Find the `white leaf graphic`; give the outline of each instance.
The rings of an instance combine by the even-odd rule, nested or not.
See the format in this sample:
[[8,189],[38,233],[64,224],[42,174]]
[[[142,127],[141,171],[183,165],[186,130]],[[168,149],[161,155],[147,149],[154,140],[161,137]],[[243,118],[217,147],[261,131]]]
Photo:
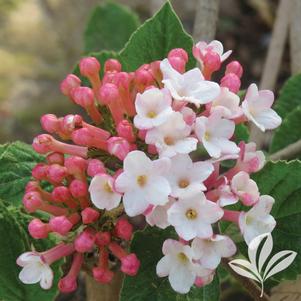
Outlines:
[[[248,252],[248,256],[252,264],[257,267],[258,273],[260,273],[263,265],[266,260],[269,256],[272,250],[273,246],[273,241],[271,236],[270,233],[265,233],[263,234],[258,236],[251,241],[249,245]],[[258,255],[258,251],[259,247],[262,243],[264,240],[263,245],[259,256],[258,265],[256,259]]]
[[258,269],[260,274],[262,269],[262,268],[265,262],[271,253],[273,248],[273,242],[272,235],[269,233],[267,233],[266,239],[260,253],[258,263]]
[[[269,262],[265,270],[264,276],[263,279],[265,280],[285,269],[293,262],[297,254],[296,252],[287,250],[286,251],[282,251],[274,255]],[[279,263],[278,260],[282,260]],[[285,258],[283,260],[280,258]],[[277,261],[278,263],[274,265]]]
[[245,260],[241,259],[236,259],[229,262],[230,267],[237,273],[242,276],[252,279],[260,283],[262,282],[261,278],[256,269],[256,267],[249,262]]
[[[264,281],[270,277],[274,275],[288,267],[294,260],[297,254],[296,252],[288,250],[282,251],[273,256],[266,266],[264,273],[262,271],[264,265],[271,253],[273,248],[273,241],[271,233],[265,233],[254,238],[250,243],[248,247],[248,254],[250,262],[246,260],[240,259],[233,260],[229,262],[230,267],[237,273],[242,276],[249,278],[258,282],[261,284],[261,293],[260,297],[263,297],[264,293]],[[258,249],[261,247],[260,253],[258,255]],[[258,259],[258,265],[257,262],[257,257]]]

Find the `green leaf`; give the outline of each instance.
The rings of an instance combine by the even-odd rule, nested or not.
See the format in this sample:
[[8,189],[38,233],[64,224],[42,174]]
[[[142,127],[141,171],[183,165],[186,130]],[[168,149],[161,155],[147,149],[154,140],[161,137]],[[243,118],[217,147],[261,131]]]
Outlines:
[[281,117],[284,118],[298,106],[301,105],[301,74],[300,74],[290,78],[284,85],[280,93],[280,95],[275,104],[274,108]]
[[13,142],[15,143],[10,143],[0,146],[0,198],[11,202],[15,204],[19,204],[22,198],[26,184],[30,180],[31,176],[31,171],[35,164],[43,161],[43,157],[38,154],[28,145],[21,142]]
[[273,153],[284,148],[292,143],[296,142],[301,139],[300,123],[301,117],[301,105],[286,115],[285,119],[283,120],[281,125],[276,131],[272,140],[272,142],[270,148],[270,153]]
[[115,3],[108,3],[96,7],[92,13],[87,25],[84,36],[85,48],[86,53],[103,50],[120,50],[128,40],[132,33],[136,30],[139,25],[139,20],[137,15],[126,7]]
[[[57,284],[60,274],[59,263],[52,266],[55,276],[53,287],[49,290],[44,290],[40,288],[39,284],[31,285],[26,285],[20,282],[18,276],[20,269],[16,264],[17,257],[24,252],[30,251],[33,240],[30,239],[26,229],[23,228],[24,222],[18,223],[19,219],[27,219],[28,217],[20,212],[16,213],[8,209],[3,202],[0,202],[0,235],[1,239],[0,250],[0,301],[49,301],[53,300],[57,294]],[[52,245],[47,241],[35,241],[34,244],[36,250],[41,251],[49,248]]]
[[273,255],[282,250],[295,250],[298,254],[292,265],[282,272],[275,276],[276,279],[295,279],[301,270],[301,185],[301,161],[292,161],[288,163],[281,161],[275,163],[269,161],[261,171],[254,175],[254,179],[258,185],[261,194],[268,194],[275,198],[275,203],[271,214],[274,216],[277,222],[277,226],[272,233],[274,242]]
[[238,143],[242,141],[246,142],[247,143],[249,139],[249,130],[247,126],[243,124],[240,124],[235,127],[235,134],[234,132],[235,141]]
[[127,276],[124,281],[121,293],[120,301],[134,301],[138,300],[151,301],[204,301],[219,301],[219,283],[218,276],[216,276],[213,282],[203,288],[199,288],[193,287],[188,295],[182,295],[175,292],[171,288],[167,277],[163,278],[159,278],[156,274],[156,264],[163,256],[161,249],[163,243],[166,239],[175,237],[174,231],[170,228],[163,230],[148,227],[143,231],[136,233],[132,242],[131,249],[132,252],[136,253],[141,262],[141,266],[138,274],[134,277]]
[[160,60],[166,57],[169,51],[174,48],[182,48],[186,50],[189,56],[188,69],[195,67],[196,62],[192,55],[193,40],[184,30],[182,25],[179,19],[175,13],[170,3],[166,2],[160,10],[153,17],[148,20],[134,32],[130,39],[123,49],[120,53],[123,63],[123,67],[125,71],[133,71],[142,65],[156,60]]

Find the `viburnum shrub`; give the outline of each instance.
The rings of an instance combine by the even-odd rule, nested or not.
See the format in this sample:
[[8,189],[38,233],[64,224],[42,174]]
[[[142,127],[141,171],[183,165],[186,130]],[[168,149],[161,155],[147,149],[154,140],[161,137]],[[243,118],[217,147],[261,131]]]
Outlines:
[[[301,76],[297,75],[288,80],[280,92],[273,110],[274,95],[271,91],[259,90],[255,84],[242,83],[243,68],[239,62],[231,59],[231,51],[225,51],[220,41],[193,43],[192,39],[184,30],[168,0],[155,15],[139,27],[138,19],[132,12],[117,4],[109,3],[96,7],[89,21],[84,37],[85,55],[60,85],[62,95],[74,108],[67,116],[59,116],[49,113],[40,117],[44,133],[34,138],[33,147],[19,141],[0,145],[0,301],[53,301],[59,291],[66,293],[75,291],[78,285],[78,274],[83,271],[89,284],[94,279],[101,284],[111,285],[112,297],[120,290],[120,301],[141,300],[186,301],[190,300],[215,301],[220,300],[220,290],[232,285],[232,274],[239,282],[241,273],[261,284],[261,289],[246,278],[241,283],[255,299],[283,280],[296,279],[301,270],[301,180],[301,162],[293,158],[298,156],[293,145],[300,139],[301,101]],[[275,129],[263,152],[250,139],[250,125],[263,131]],[[124,274],[122,288],[116,286],[120,279],[120,274]],[[253,245],[260,237],[266,237],[262,244]],[[248,274],[248,268],[258,276]]]
[[[171,49],[164,59],[145,63],[133,72],[123,71],[122,63],[116,59],[107,59],[102,66],[95,57],[84,57],[79,64],[80,75],[90,81],[86,86],[76,74],[69,74],[61,83],[61,91],[70,101],[84,109],[90,119],[81,115],[68,115],[60,117],[50,114],[41,116],[41,126],[48,133],[35,136],[32,146],[37,153],[47,155],[45,163],[38,163],[32,170],[32,180],[27,184],[23,204],[28,213],[43,212],[48,214],[31,220],[28,226],[29,234],[36,239],[45,239],[50,234],[56,234],[57,246],[42,252],[30,251],[20,255],[16,263],[23,268],[18,276],[23,283],[30,284],[39,282],[42,288],[48,289],[52,286],[53,275],[51,264],[65,257],[69,258],[69,269],[57,284],[61,292],[71,292],[77,288],[77,276],[84,265],[91,268],[94,279],[101,283],[110,283],[118,269],[130,276],[135,276],[139,271],[141,257],[128,250],[134,229],[146,222],[149,226],[165,229],[172,225],[177,235],[177,239],[172,238],[165,240],[162,246],[163,256],[155,267],[158,277],[167,277],[173,289],[180,293],[188,293],[193,284],[201,288],[211,282],[223,257],[230,257],[236,253],[236,246],[231,237],[219,233],[219,222],[226,221],[237,224],[246,243],[262,233],[271,232],[277,223],[270,214],[274,201],[270,195],[261,195],[256,183],[249,176],[263,167],[265,159],[263,152],[256,149],[256,144],[237,141],[235,128],[247,122],[252,122],[262,131],[274,129],[280,125],[281,119],[271,107],[274,101],[273,92],[266,90],[259,90],[255,84],[251,84],[241,102],[238,95],[243,69],[238,61],[227,61],[232,51],[224,52],[222,44],[216,40],[209,43],[200,42],[193,46],[193,55],[200,65],[187,71],[188,53],[182,48]],[[221,81],[212,81],[212,75],[220,71]],[[241,203],[238,210],[231,210],[226,206]],[[49,189],[44,189],[46,182]]]

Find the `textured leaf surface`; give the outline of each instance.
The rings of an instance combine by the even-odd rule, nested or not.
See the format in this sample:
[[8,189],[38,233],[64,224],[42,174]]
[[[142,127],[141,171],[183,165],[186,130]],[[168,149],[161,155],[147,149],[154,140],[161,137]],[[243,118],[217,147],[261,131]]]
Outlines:
[[15,204],[19,204],[23,196],[26,183],[30,180],[31,174],[31,170],[37,162],[43,161],[43,157],[36,153],[29,145],[19,142],[9,143],[11,144],[0,145],[0,198],[11,202]]
[[[0,236],[1,240],[0,249],[0,301],[49,301],[53,300],[57,294],[57,286],[58,276],[60,275],[58,263],[52,266],[52,267],[56,276],[52,289],[46,291],[40,288],[39,284],[31,285],[23,285],[18,278],[18,276],[20,269],[16,264],[17,257],[22,253],[31,249],[31,241],[26,231],[23,227],[24,224],[22,220],[28,218],[20,212],[16,213],[16,209],[10,210],[5,206],[4,202],[0,202]],[[45,250],[50,247],[49,242],[43,241],[35,241],[34,244],[35,248],[39,251]],[[21,219],[21,223],[17,222]]]
[[301,270],[301,185],[301,161],[292,161],[288,163],[281,161],[275,163],[269,162],[259,173],[255,174],[253,178],[257,182],[261,194],[269,194],[275,198],[275,203],[273,207],[272,214],[275,218],[277,222],[277,226],[272,233],[273,236],[274,246],[272,254],[285,250],[292,250],[298,253],[298,254],[295,260],[287,269],[275,276],[278,279],[295,279]]
[[171,288],[167,278],[159,278],[156,274],[156,264],[163,256],[161,249],[165,239],[174,237],[174,232],[170,229],[162,230],[154,228],[147,228],[146,230],[136,233],[132,243],[131,250],[136,253],[141,262],[141,266],[138,274],[134,277],[126,277],[123,285],[120,301],[134,301],[138,300],[151,301],[203,301],[215,301],[219,300],[219,293],[220,293],[218,277],[216,276],[213,282],[203,288],[192,288],[189,294],[183,295],[175,293]]
[[298,106],[301,105],[301,74],[300,74],[290,78],[284,85],[280,93],[280,95],[275,104],[275,109],[282,118],[286,117],[286,116]]
[[190,59],[188,65],[188,70],[194,67],[196,63],[192,55],[193,40],[184,30],[182,24],[172,8],[170,3],[166,1],[166,3],[157,14],[147,21],[135,31],[128,42],[120,53],[126,71],[133,71],[143,64],[149,63],[155,60],[159,60],[165,58],[170,50],[174,48],[183,48],[188,52]]
[[106,4],[96,7],[91,16],[86,29],[84,37],[85,45],[85,53],[104,50],[120,50],[128,40],[132,33],[136,30],[139,25],[139,21],[137,15],[126,7],[115,3],[106,3]]
[[292,143],[296,142],[301,139],[300,121],[301,119],[301,105],[286,115],[285,119],[283,119],[281,126],[277,129],[274,135],[270,148],[270,152],[273,153],[284,148]]

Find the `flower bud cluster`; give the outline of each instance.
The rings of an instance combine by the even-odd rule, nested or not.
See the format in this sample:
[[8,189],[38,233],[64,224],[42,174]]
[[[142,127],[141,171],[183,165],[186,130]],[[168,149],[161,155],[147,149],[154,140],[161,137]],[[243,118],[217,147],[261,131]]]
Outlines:
[[[281,123],[281,119],[271,107],[274,100],[273,92],[266,90],[259,90],[255,84],[250,85],[242,102],[237,94],[240,88],[243,70],[239,62],[233,61],[226,65],[220,83],[211,80],[212,75],[220,69],[232,51],[223,52],[223,46],[218,40],[210,43],[200,42],[193,47],[193,54],[200,66],[187,71],[188,55],[185,50],[178,48],[170,51],[165,59],[145,64],[133,72],[122,71],[122,65],[118,60],[108,59],[102,67],[95,57],[84,57],[79,64],[80,75],[89,80],[90,86],[83,86],[80,78],[73,74],[68,75],[61,84],[61,90],[71,101],[84,109],[92,121],[87,123],[81,115],[68,115],[63,117],[47,114],[41,117],[42,128],[48,133],[37,136],[32,143],[36,152],[47,155],[44,163],[37,164],[32,171],[32,180],[27,185],[23,201],[25,209],[34,215],[36,211],[48,212],[49,220],[34,218],[27,228],[34,239],[44,239],[54,234],[60,242],[57,246],[43,253],[28,252],[21,255],[16,262],[23,268],[19,278],[25,283],[40,283],[43,288],[51,287],[53,275],[49,266],[55,261],[66,256],[71,256],[69,272],[59,281],[59,289],[63,292],[73,292],[77,286],[77,275],[86,260],[91,267],[95,280],[101,283],[110,283],[117,268],[129,276],[137,275],[140,263],[137,255],[128,251],[134,229],[130,219],[138,215],[145,218],[146,223],[163,229],[172,225],[179,239],[169,239],[164,242],[162,249],[164,256],[157,264],[158,277],[168,276],[174,290],[180,293],[187,293],[192,285],[203,286],[211,282],[222,257],[233,256],[237,249],[231,238],[216,231],[218,222],[225,221],[237,224],[247,244],[257,235],[273,230],[276,222],[270,213],[274,201],[272,197],[260,194],[256,182],[249,176],[263,167],[265,158],[262,152],[257,150],[254,143],[239,142],[235,134],[236,125],[251,121],[263,131],[274,129]],[[241,202],[240,210],[235,210],[230,206]],[[230,160],[234,162],[230,168],[223,163]],[[51,189],[44,189],[46,182],[50,184]],[[35,270],[36,278],[32,277],[30,271]]]

